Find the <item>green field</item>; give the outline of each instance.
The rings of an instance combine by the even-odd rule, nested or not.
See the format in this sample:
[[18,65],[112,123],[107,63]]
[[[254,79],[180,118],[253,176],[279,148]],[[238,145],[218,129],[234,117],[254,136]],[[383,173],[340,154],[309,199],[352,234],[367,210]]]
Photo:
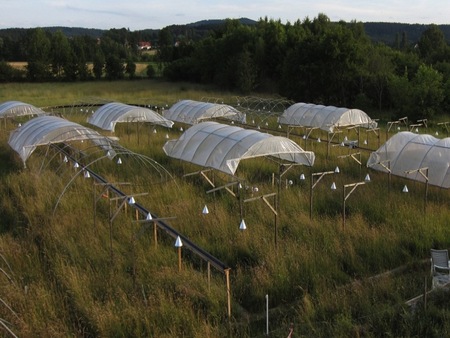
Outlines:
[[218,93],[205,87],[188,84],[163,82],[156,80],[148,80],[128,81],[127,80],[114,82],[104,81],[71,83],[44,83],[40,84],[22,83],[16,83],[0,84],[0,102],[15,100],[22,101],[40,107],[63,105],[71,105],[77,103],[81,100],[87,100],[98,99],[125,102],[131,101],[146,102],[150,104],[164,103],[171,104],[187,97],[195,100],[199,100],[203,97],[208,97],[216,95],[221,95],[219,97],[230,98],[234,95],[230,93]]
[[[115,133],[121,145],[136,155],[123,154],[123,166],[107,160],[97,161],[92,168],[110,182],[114,182],[129,194],[136,194],[140,203],[160,217],[168,217],[168,224],[230,268],[231,317],[228,312],[227,277],[184,246],[179,257],[172,237],[160,230],[156,238],[152,225],[143,232],[132,211],[120,206],[120,201],[101,197],[101,187],[82,177],[51,148],[43,147],[34,152],[24,169],[18,157],[7,144],[9,133],[19,121],[0,121],[0,333],[4,336],[43,337],[262,337],[266,331],[266,298],[269,302],[269,328],[271,337],[286,337],[293,324],[293,337],[435,337],[449,336],[450,332],[449,294],[442,291],[429,294],[425,307],[421,299],[413,309],[405,303],[431,287],[429,249],[450,247],[450,191],[429,186],[426,206],[424,202],[425,185],[394,176],[390,185],[387,175],[369,170],[364,166],[370,154],[378,145],[374,135],[369,135],[368,149],[359,149],[362,165],[351,159],[348,147],[333,147],[328,157],[326,143],[313,141],[327,136],[314,132],[306,145],[298,134],[291,137],[300,145],[316,153],[314,168],[294,167],[284,175],[280,185],[278,223],[276,229],[274,215],[261,199],[243,203],[247,230],[240,231],[240,208],[238,199],[223,190],[207,193],[212,188],[201,175],[183,176],[202,169],[170,158],[162,152],[166,133],[172,140],[182,135],[178,124],[170,131],[160,128],[119,125]],[[55,110],[71,120],[85,124],[87,117],[74,108],[75,104],[111,101],[167,107],[181,99],[212,100],[235,105],[237,95],[191,84],[142,80],[137,81],[43,84],[0,84],[0,102],[18,100],[40,107],[67,106]],[[277,192],[277,164],[265,158],[241,161],[236,175],[244,181],[247,199],[252,197],[251,187],[258,187],[259,195]],[[346,224],[342,220],[343,185],[361,181],[368,172],[372,182],[358,187],[346,202]],[[326,175],[314,189],[313,212],[310,219],[310,181],[312,173],[333,170],[338,165],[341,174]],[[208,173],[217,186],[230,183],[230,178],[218,173]],[[137,153],[155,161],[171,175],[162,179],[154,163],[137,157]],[[95,148],[76,143],[84,152],[96,157]],[[274,117],[269,122],[270,132],[280,133]],[[390,136],[381,124],[380,143]],[[329,188],[333,180],[339,188],[332,193]],[[401,193],[405,183],[409,188],[409,194]],[[207,204],[210,214],[201,214]],[[111,222],[111,211],[118,211]],[[306,181],[298,179],[304,172]],[[356,137],[352,130],[348,137]]]

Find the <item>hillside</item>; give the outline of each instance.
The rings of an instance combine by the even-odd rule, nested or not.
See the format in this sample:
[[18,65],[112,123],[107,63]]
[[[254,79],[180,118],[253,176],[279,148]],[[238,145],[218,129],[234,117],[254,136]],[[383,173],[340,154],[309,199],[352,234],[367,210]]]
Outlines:
[[[381,42],[385,43],[389,45],[393,45],[398,37],[400,41],[404,33],[407,39],[410,43],[414,43],[418,41],[423,32],[429,27],[429,25],[419,24],[390,23],[377,22],[369,22],[363,24],[367,35],[375,42]],[[443,33],[446,39],[447,43],[450,43],[450,25],[437,25]]]
[[[401,39],[404,34],[410,43],[415,43],[420,37],[423,32],[427,29],[429,25],[421,24],[391,23],[385,22],[365,22],[364,27],[367,35],[375,42],[382,42],[391,45],[395,44],[396,39]],[[214,19],[209,20],[203,20],[185,25],[174,25],[168,26],[175,35],[183,34],[189,31],[191,36],[199,38],[203,37],[209,31],[224,23],[224,20]],[[47,31],[54,32],[60,29],[67,37],[81,36],[85,35],[96,38],[101,37],[107,30],[77,27],[44,27]],[[15,37],[22,35],[28,29],[18,28],[10,28],[6,29],[0,29],[0,37],[6,36]],[[438,25],[444,34],[447,42],[450,43],[450,25]],[[148,29],[136,31],[136,33],[147,35],[155,35],[159,34],[160,29]],[[242,24],[253,25],[258,22],[247,18],[240,18],[239,20]]]
[[[73,27],[69,27],[56,26],[52,27],[41,27],[44,29],[52,33],[58,31],[62,31],[67,37],[86,36],[97,38],[102,36],[105,30],[91,28]],[[6,29],[0,29],[0,37],[5,37],[7,36],[12,38],[12,40],[15,40],[26,33],[30,29],[26,28],[8,28]]]

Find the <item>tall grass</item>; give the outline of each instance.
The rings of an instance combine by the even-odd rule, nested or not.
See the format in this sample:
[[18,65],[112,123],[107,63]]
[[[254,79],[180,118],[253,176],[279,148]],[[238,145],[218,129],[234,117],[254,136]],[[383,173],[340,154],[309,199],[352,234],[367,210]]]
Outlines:
[[203,98],[219,98],[229,102],[234,95],[231,93],[216,92],[205,86],[182,83],[176,83],[164,82],[157,80],[146,79],[133,81],[127,80],[110,82],[110,81],[81,82],[69,83],[42,83],[38,84],[26,83],[16,83],[0,84],[0,102],[15,100],[22,101],[40,107],[49,107],[61,105],[69,105],[83,101],[95,99],[99,99],[127,103],[131,103],[159,105],[171,105],[179,100],[187,98],[195,100],[199,100]]
[[[172,174],[163,181],[157,170],[132,156],[124,157],[122,167],[106,158],[96,161],[91,168],[112,182],[128,182],[132,184],[120,186],[126,194],[136,194],[137,201],[160,217],[170,217],[169,225],[231,267],[232,319],[228,321],[224,275],[213,269],[209,282],[206,264],[186,249],[182,248],[182,270],[178,270],[178,259],[172,238],[160,230],[156,244],[152,225],[144,229],[130,209],[124,207],[110,223],[111,212],[118,211],[118,202],[99,197],[101,188],[79,175],[71,165],[64,165],[59,156],[53,156],[53,150],[40,149],[31,156],[25,170],[7,145],[7,133],[1,133],[0,238],[1,267],[11,279],[0,273],[0,297],[12,308],[0,307],[0,318],[8,321],[12,330],[21,336],[58,336],[260,337],[265,327],[265,296],[269,295],[271,336],[285,337],[292,322],[295,335],[312,336],[409,336],[432,332],[427,326],[443,333],[448,331],[448,324],[434,322],[431,318],[445,318],[448,308],[437,301],[418,321],[403,302],[422,293],[429,269],[423,262],[432,247],[450,247],[448,191],[430,187],[428,202],[424,210],[424,185],[411,183],[408,196],[402,193],[403,179],[393,177],[390,188],[386,174],[370,172],[373,181],[357,188],[346,202],[346,226],[342,224],[342,185],[363,180],[368,169],[348,157],[338,157],[351,153],[347,147],[333,147],[327,157],[326,144],[308,140],[305,148],[314,150],[317,159],[314,168],[294,167],[283,175],[280,188],[277,229],[274,214],[261,199],[243,203],[243,214],[248,230],[239,230],[241,215],[239,200],[223,190],[207,194],[212,187],[200,176],[182,176],[201,168],[166,157],[162,152],[166,131],[143,127],[139,139],[135,128],[119,125],[115,134],[126,148],[156,160]],[[17,95],[12,97],[13,89],[4,87],[0,92],[5,100],[16,99],[40,106],[71,103],[92,95],[127,102],[149,97],[156,102],[172,102],[177,99],[230,95],[197,88],[193,90],[151,81],[123,82],[114,83],[39,85],[14,85]],[[266,159],[241,161],[237,174],[243,181],[243,189],[238,191],[245,199],[278,191],[278,165]],[[324,177],[314,190],[313,217],[309,217],[310,173],[333,170],[337,165],[342,173]],[[217,187],[230,182],[229,177],[209,172]],[[84,147],[89,162],[101,155]],[[168,133],[172,139],[178,137],[181,133],[176,127]],[[329,187],[334,180],[339,190],[331,192]],[[204,205],[208,206],[210,214],[202,215]],[[401,267],[398,273],[384,274],[390,270]],[[368,152],[362,152],[362,163],[367,160]],[[301,136],[292,136],[303,147]],[[299,179],[301,172],[307,176],[305,182]],[[268,200],[275,207],[276,200],[271,196]]]

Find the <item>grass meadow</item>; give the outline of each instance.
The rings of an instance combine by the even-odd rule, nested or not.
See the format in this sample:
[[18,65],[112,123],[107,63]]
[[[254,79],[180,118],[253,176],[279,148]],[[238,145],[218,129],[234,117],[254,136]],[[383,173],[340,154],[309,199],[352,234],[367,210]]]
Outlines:
[[[207,193],[212,187],[199,175],[185,175],[202,169],[191,164],[168,158],[161,149],[168,137],[173,139],[181,136],[180,124],[169,130],[151,126],[117,125],[115,134],[121,146],[131,151],[122,155],[122,166],[100,155],[95,148],[85,143],[75,144],[92,164],[91,169],[130,195],[135,194],[137,201],[159,217],[168,218],[167,223],[230,268],[231,317],[228,313],[226,281],[224,274],[213,267],[209,275],[207,263],[183,246],[179,257],[172,237],[162,231],[155,236],[153,227],[137,222],[133,210],[116,200],[101,197],[102,187],[85,178],[50,147],[38,148],[28,160],[26,170],[8,143],[9,133],[19,121],[6,120],[0,123],[0,330],[3,336],[35,337],[261,337],[265,335],[268,317],[270,337],[286,337],[293,327],[293,337],[373,337],[448,336],[450,332],[449,294],[440,289],[410,308],[405,302],[431,288],[429,249],[450,247],[450,192],[430,185],[425,206],[425,185],[394,176],[389,183],[388,175],[368,170],[365,165],[370,154],[390,136],[381,124],[380,140],[369,134],[368,149],[351,149],[314,141],[326,137],[315,130],[306,142],[296,133],[290,137],[303,147],[316,153],[315,167],[291,167],[278,182],[278,164],[263,158],[241,161],[236,174],[245,183],[239,193],[246,199],[279,191],[279,212],[276,224],[274,214],[262,199],[247,201],[241,209],[238,199],[224,190]],[[233,105],[237,95],[191,84],[167,83],[155,80],[80,83],[0,84],[0,102],[18,100],[40,107],[68,106],[54,110],[75,122],[86,124],[86,116],[73,106],[82,102],[116,101],[166,107],[182,99],[204,100],[210,97]],[[342,219],[343,185],[362,181],[368,172],[372,182],[357,187],[347,201],[345,227]],[[341,173],[324,176],[313,191],[312,218],[310,214],[310,186],[312,173],[334,170],[338,165]],[[231,183],[230,178],[218,173],[207,173],[217,186]],[[239,230],[242,211],[247,227],[245,231]],[[350,155],[359,152],[361,167]],[[267,202],[273,206],[277,199],[270,196]],[[337,191],[330,191],[331,182],[336,182]],[[273,133],[280,132],[272,118]],[[353,139],[357,136],[350,129],[348,136]],[[170,175],[161,175],[160,165]],[[206,204],[210,214],[201,214]],[[409,194],[401,193],[406,183]]]

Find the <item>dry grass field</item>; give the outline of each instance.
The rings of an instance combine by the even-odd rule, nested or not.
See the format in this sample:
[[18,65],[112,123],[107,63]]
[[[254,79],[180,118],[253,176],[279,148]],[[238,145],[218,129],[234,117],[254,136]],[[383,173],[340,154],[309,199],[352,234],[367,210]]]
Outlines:
[[8,64],[17,69],[22,70],[26,70],[27,64],[29,63],[25,62],[8,62]]
[[[146,77],[146,70],[149,63],[145,62],[137,62],[136,65],[136,74],[137,76]],[[17,69],[25,71],[27,66],[27,62],[9,62],[7,63]],[[90,63],[88,63],[88,68],[91,69],[92,69],[92,64]]]

